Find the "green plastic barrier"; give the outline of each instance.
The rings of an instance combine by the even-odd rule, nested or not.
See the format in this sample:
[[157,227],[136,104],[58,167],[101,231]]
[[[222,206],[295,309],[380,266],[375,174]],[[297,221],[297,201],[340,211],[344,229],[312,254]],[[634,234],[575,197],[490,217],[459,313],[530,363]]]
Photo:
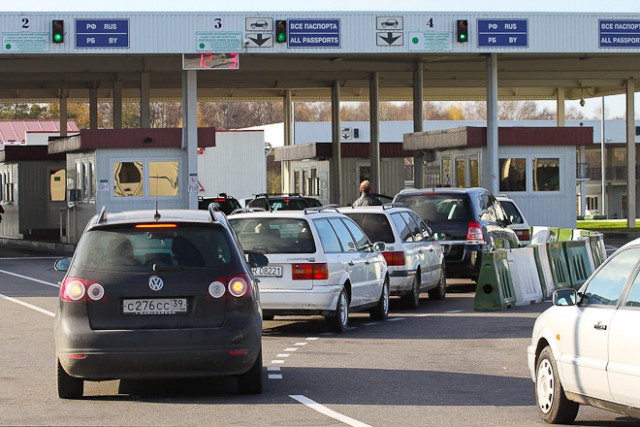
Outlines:
[[570,288],[572,287],[571,279],[563,246],[563,242],[553,242],[547,244],[547,252],[550,264],[555,289]]
[[587,241],[582,240],[578,241],[563,242],[563,246],[567,259],[567,263],[571,282],[571,286],[575,289],[579,289],[585,282],[595,269],[591,264],[588,253]]
[[561,228],[559,229],[558,230],[558,237],[557,241],[563,242],[570,241],[573,239],[573,229],[567,229]]
[[474,300],[474,310],[479,311],[498,311],[513,307],[516,301],[515,293],[508,262],[506,250],[497,250],[493,252],[486,252],[482,254],[481,268],[476,288],[476,292]]
[[604,244],[603,234],[599,233],[592,233],[588,238],[590,249],[593,257],[594,265],[594,269],[599,267],[607,258],[606,251]]
[[548,242],[555,242],[559,241],[559,230],[561,230],[557,227],[549,227],[549,237]]

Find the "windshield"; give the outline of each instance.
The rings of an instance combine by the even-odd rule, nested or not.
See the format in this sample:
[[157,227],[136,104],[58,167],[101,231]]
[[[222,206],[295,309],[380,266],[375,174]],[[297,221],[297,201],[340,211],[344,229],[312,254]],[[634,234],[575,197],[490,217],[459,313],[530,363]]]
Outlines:
[[468,222],[472,220],[472,214],[468,196],[464,194],[446,193],[421,193],[423,194],[400,195],[396,197],[395,202],[414,211],[429,224],[442,224],[460,222]]
[[315,253],[315,247],[314,240],[306,220],[291,218],[274,218],[253,217],[249,218],[232,218],[228,221],[234,229],[244,250],[249,251],[269,254],[270,253]]
[[175,228],[167,229],[137,229],[132,226],[120,228],[94,229],[85,233],[78,246],[73,266],[81,269],[102,270],[152,271],[154,264],[158,266],[216,269],[233,262],[232,252],[224,229],[218,226],[210,227],[192,227],[179,225]]

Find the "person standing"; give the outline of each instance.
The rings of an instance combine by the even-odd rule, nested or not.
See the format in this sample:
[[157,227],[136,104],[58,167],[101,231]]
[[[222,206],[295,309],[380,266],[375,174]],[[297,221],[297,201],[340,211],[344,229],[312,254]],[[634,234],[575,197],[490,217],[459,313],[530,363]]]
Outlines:
[[372,206],[381,206],[382,202],[374,195],[371,194],[371,185],[369,180],[363,180],[360,185],[359,190],[361,194],[359,198],[353,202],[352,207]]

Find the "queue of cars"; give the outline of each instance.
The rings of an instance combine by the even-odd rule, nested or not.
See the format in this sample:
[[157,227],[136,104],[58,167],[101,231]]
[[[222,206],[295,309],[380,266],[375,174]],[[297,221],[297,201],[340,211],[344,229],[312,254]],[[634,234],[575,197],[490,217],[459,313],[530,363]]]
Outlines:
[[464,248],[476,250],[475,258],[485,249],[507,245],[511,238],[497,233],[500,215],[492,197],[483,205],[476,199],[486,194],[477,189],[399,193],[391,205],[357,208],[326,207],[297,194],[257,195],[243,212],[237,200],[225,194],[199,201],[201,210],[134,211],[96,215],[88,224],[72,258],[56,260],[55,268],[66,273],[61,285],[54,327],[57,390],[60,398],[78,398],[83,396],[84,381],[205,376],[236,376],[240,393],[262,392],[261,320],[289,314],[323,314],[331,331],[344,332],[348,327],[350,312],[367,310],[372,319],[384,320],[388,317],[390,295],[399,296],[406,307],[417,308],[423,291],[436,300],[445,298],[447,274],[464,272],[451,267],[448,258],[457,251],[453,232],[425,213],[424,206],[432,205],[436,211],[454,218],[458,208],[467,210],[463,218],[466,229]]

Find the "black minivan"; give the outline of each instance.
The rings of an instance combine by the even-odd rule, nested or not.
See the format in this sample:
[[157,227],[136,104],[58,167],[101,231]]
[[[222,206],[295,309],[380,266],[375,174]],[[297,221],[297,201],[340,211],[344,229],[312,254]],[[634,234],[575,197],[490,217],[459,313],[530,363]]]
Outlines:
[[501,248],[517,248],[519,243],[515,232],[508,227],[509,221],[498,201],[489,191],[483,188],[432,188],[430,189],[419,189],[403,190],[395,196],[393,203],[413,210],[424,219],[434,232],[440,244],[444,247],[447,276],[451,278],[469,278],[476,282],[480,271],[482,253]]

